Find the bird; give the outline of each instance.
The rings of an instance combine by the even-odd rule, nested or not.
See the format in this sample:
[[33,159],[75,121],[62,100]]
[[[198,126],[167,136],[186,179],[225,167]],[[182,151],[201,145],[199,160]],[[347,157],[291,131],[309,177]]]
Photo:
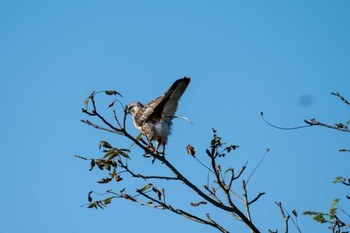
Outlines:
[[162,154],[165,155],[165,145],[167,144],[168,138],[171,132],[172,120],[176,118],[175,113],[178,107],[178,103],[181,97],[185,91],[189,84],[191,79],[186,76],[175,81],[171,86],[163,95],[156,98],[144,106],[141,102],[133,102],[127,106],[127,111],[132,117],[133,123],[136,129],[137,129],[144,135],[145,135],[148,141],[147,148],[151,146],[152,141],[156,141],[156,146],[155,151],[159,154],[158,150],[161,145],[162,147]]

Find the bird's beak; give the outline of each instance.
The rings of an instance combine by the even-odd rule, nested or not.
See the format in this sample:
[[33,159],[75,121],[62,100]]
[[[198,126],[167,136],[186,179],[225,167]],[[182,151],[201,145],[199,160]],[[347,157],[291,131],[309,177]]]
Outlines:
[[130,114],[129,106],[127,106],[129,105],[125,106],[124,113],[127,114],[125,115]]

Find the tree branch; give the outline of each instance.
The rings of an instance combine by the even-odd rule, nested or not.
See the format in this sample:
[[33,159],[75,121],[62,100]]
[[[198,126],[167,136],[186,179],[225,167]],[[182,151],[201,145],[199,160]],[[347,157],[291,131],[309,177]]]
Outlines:
[[126,165],[120,161],[119,164],[121,167],[125,169],[125,171],[129,173],[132,177],[145,179],[145,180],[149,179],[153,179],[168,180],[180,180],[176,177],[159,176],[149,176],[143,175],[139,173],[137,174],[133,172],[129,169],[127,165]]
[[333,129],[344,132],[350,132],[350,131],[348,128],[340,127],[336,126],[338,125],[333,126],[319,122],[314,118],[309,121],[308,120],[304,120],[304,122],[311,126],[321,126]]
[[165,204],[165,203],[153,198],[145,193],[138,190],[137,192],[146,198],[158,204],[164,209],[170,210],[171,211],[182,216],[194,221],[204,224],[211,225],[211,226],[216,228],[222,232],[225,233],[230,233],[221,226],[211,219],[210,219],[208,214],[207,213],[207,217],[209,221],[207,221],[201,218],[187,212],[183,210],[174,208],[170,205]]
[[[163,163],[168,169],[172,171],[175,177],[156,176],[146,176],[134,173],[125,166],[124,169],[130,174],[135,177],[149,179],[163,179],[180,180],[187,186],[194,191],[201,197],[218,208],[229,212],[235,216],[238,219],[242,221],[255,233],[261,233],[255,226],[234,204],[231,199],[229,187],[225,187],[224,182],[220,179],[221,170],[220,172],[216,169],[214,155],[213,158],[214,172],[217,178],[219,185],[226,195],[228,200],[229,206],[220,202],[214,194],[215,199],[214,199],[207,195],[180,173],[167,159],[152,148],[144,146],[140,141],[125,131],[126,114],[124,111],[123,126],[122,128],[118,119],[115,120],[120,128],[114,126],[106,120],[103,116],[98,113],[94,97],[95,93],[93,92],[89,97],[91,100],[93,108],[90,113],[87,109],[83,109],[83,113],[84,113],[90,116],[97,116],[103,123],[109,127],[110,129],[99,126],[88,121],[82,121],[85,123],[93,127],[109,132],[111,132],[125,136],[146,152],[153,156],[156,159]],[[219,225],[207,215],[208,221],[205,220],[192,215],[182,210],[175,209],[170,206],[151,197],[144,192],[139,192],[140,194],[158,204],[159,204],[159,207],[149,202],[144,202],[137,199],[126,194],[122,194],[121,197],[131,200],[138,203],[160,209],[167,208],[176,213],[196,221],[211,225],[223,232],[229,232]],[[115,118],[117,118],[116,113],[114,114]]]
[[214,200],[201,191],[198,187],[193,184],[188,180],[171,164],[164,158],[166,157],[164,157],[160,158],[161,163],[162,162],[182,181],[190,188],[193,190],[200,196],[215,206],[221,209],[237,214],[246,225],[250,228],[256,233],[260,233],[260,232],[253,223],[252,224],[243,213],[235,206],[230,207],[222,204]]
[[93,123],[88,120],[81,120],[81,122],[82,122],[97,129],[106,131],[112,133],[121,134],[122,136],[122,133],[121,132],[109,129],[99,126]]
[[284,219],[285,225],[285,233],[288,233],[289,230],[288,223],[290,216],[291,215],[285,215],[285,213],[282,206],[282,204],[280,201],[279,203],[275,202],[276,205],[279,206],[281,213]]
[[341,95],[337,92],[335,93],[332,92],[331,94],[336,96],[345,103],[345,104],[350,105],[350,102],[348,101]]

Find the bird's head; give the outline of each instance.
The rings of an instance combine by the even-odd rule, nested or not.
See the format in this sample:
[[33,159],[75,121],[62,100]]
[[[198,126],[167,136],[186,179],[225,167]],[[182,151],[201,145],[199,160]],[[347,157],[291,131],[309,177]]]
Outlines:
[[135,116],[137,113],[143,106],[140,102],[134,102],[130,104],[126,107],[126,111],[129,115],[129,113],[133,116]]

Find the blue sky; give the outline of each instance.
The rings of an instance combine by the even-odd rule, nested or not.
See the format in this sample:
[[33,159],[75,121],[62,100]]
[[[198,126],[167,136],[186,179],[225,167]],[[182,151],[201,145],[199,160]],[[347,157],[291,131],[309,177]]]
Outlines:
[[[2,190],[1,195],[2,204],[0,232],[100,232],[113,230],[121,232],[216,232],[215,230],[168,213],[141,206],[121,200],[115,201],[105,210],[97,211],[79,207],[87,201],[87,193],[91,190],[102,191],[111,188],[120,189],[126,181],[115,186],[101,186],[95,182],[106,174],[88,171],[89,165],[83,161],[73,158],[74,153],[89,157],[100,156],[97,143],[102,139],[127,147],[131,143],[82,124],[79,120],[87,117],[80,112],[85,98],[94,90],[116,89],[123,94],[122,102],[127,103],[136,100],[146,102],[162,94],[179,77],[190,76],[192,81],[179,106],[178,115],[190,118],[194,125],[182,120],[177,120],[167,148],[168,158],[200,186],[206,182],[207,171],[186,155],[185,148],[188,143],[196,148],[199,157],[205,161],[205,149],[210,140],[212,127],[216,128],[225,141],[241,146],[221,165],[239,168],[248,160],[247,178],[267,148],[272,149],[249,183],[252,197],[263,191],[267,193],[252,209],[254,222],[264,232],[278,228],[282,231],[283,221],[273,201],[282,201],[288,210],[296,209],[300,213],[306,210],[327,211],[334,197],[343,198],[341,206],[349,211],[349,205],[344,198],[346,188],[330,183],[338,175],[349,177],[349,154],[339,153],[337,149],[350,147],[347,134],[320,128],[311,128],[294,131],[282,131],[269,127],[259,116],[261,110],[272,123],[284,126],[303,125],[303,120],[315,117],[319,120],[330,124],[349,120],[349,108],[329,93],[337,91],[350,99],[350,27],[350,3],[344,0],[334,1],[79,1],[0,1],[0,97],[2,101],[0,163]],[[194,211],[214,211],[213,218],[234,232],[249,232],[245,227],[224,214],[216,213],[210,205]],[[198,201],[189,189],[177,185],[168,189],[174,191],[173,199],[186,209],[190,201]],[[326,228],[305,217],[299,217],[302,232],[325,232]],[[140,152],[135,150],[132,161],[138,169],[162,169],[160,164],[152,166],[139,158]],[[101,106],[107,106],[111,99],[100,97]],[[137,136],[129,118],[128,129]],[[305,98],[310,101],[305,104],[300,103]]]

